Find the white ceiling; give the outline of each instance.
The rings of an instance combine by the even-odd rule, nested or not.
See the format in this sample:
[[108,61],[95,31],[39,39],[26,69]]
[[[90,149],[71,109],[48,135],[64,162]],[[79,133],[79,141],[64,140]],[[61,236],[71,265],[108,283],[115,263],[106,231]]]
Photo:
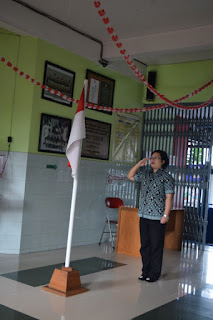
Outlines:
[[[102,8],[104,8],[112,26],[113,26],[119,38],[131,56],[148,65],[159,64],[165,64],[212,59],[213,57],[213,0],[101,0]],[[34,12],[11,0],[0,0],[1,5],[0,20],[0,25],[5,26],[12,30],[23,33],[27,33],[44,39],[95,61],[100,60],[100,46],[96,43],[81,36]],[[103,54],[103,58],[109,61],[112,68],[119,71],[120,68],[125,69],[122,62],[123,58],[119,55],[119,51],[111,40],[101,19],[98,15],[92,0],[22,0],[26,3],[102,41],[104,46]]]

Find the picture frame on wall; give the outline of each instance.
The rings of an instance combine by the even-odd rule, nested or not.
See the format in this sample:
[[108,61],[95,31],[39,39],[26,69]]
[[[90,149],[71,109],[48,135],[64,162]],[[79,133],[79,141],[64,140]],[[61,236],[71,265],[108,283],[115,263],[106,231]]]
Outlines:
[[66,149],[68,140],[70,135],[71,127],[71,120],[67,118],[64,118],[53,115],[43,113],[41,114],[40,131],[38,151],[45,152],[54,153],[65,154]]
[[109,160],[110,143],[111,131],[111,124],[96,120],[88,118],[85,118],[86,136],[82,143],[82,149],[81,156],[83,157],[104,160]]
[[[71,98],[73,97],[73,93],[75,78],[75,72],[59,66],[55,64],[48,61],[45,61],[45,65],[44,76],[43,84],[55,90],[57,90],[69,97]],[[72,106],[72,102],[66,100],[59,96],[55,95],[52,93],[48,91],[43,89],[42,92],[42,98],[51,101],[70,107]]]
[[[105,107],[113,107],[113,98],[114,94],[115,80],[112,79],[87,69],[86,73],[86,77],[88,81],[87,102],[90,103]],[[113,113],[108,111],[96,110],[97,111],[103,112],[111,115]]]
[[120,113],[116,113],[114,116],[112,146],[112,156],[111,160],[114,162],[123,163],[138,163],[140,156],[141,134],[141,127],[142,129],[141,121],[142,121],[141,117],[135,114]]

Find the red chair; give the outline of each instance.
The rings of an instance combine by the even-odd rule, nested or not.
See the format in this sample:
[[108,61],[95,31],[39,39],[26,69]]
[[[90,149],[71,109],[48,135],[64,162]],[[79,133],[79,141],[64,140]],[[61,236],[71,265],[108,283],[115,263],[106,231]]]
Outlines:
[[[111,210],[108,209],[116,209],[124,205],[123,201],[119,198],[112,197],[108,197],[105,199],[106,211],[106,218],[105,223],[101,236],[99,243],[100,246],[103,236],[104,233],[109,233],[110,235],[110,240],[112,243],[112,247],[115,248],[114,243],[114,237],[116,237],[117,231],[117,227],[118,221],[110,218],[109,214]],[[116,226],[116,230],[110,226],[112,225]],[[107,226],[109,231],[105,231],[105,230]]]

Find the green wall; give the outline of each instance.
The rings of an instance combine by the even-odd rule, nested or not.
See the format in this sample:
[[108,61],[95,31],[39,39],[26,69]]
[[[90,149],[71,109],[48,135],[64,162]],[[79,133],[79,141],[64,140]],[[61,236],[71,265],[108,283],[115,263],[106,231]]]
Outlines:
[[[14,139],[12,145],[12,151],[16,151],[23,152],[28,151],[29,143],[29,134],[32,120],[33,102],[35,89],[30,81],[23,78],[16,74],[15,98],[14,101],[13,118],[12,116],[13,122],[11,135]],[[36,58],[37,44],[37,40],[32,38],[26,37],[20,37],[20,45],[18,67],[23,71],[34,77],[35,75],[36,63],[35,65]]]
[[[75,79],[73,97],[79,99],[83,86],[83,82],[86,75],[86,69],[92,70],[115,80],[115,85],[113,107],[124,108],[141,106],[143,98],[143,85],[138,82],[119,74],[81,57],[39,39],[23,36],[19,36],[0,28],[0,55],[3,56],[23,71],[33,77],[38,81],[43,82],[45,59],[51,62],[75,72]],[[32,84],[1,63],[0,66],[1,95],[0,110],[0,150],[7,150],[7,137],[12,135],[13,141],[11,147],[11,151],[38,153],[38,147],[40,127],[40,121],[41,113],[45,113],[73,119],[76,109],[76,104],[73,103],[71,108],[41,98],[42,89]],[[86,110],[86,117],[92,118],[113,124],[113,115],[109,115],[93,110]]]
[[[174,100],[186,95],[196,89],[197,89],[209,81],[213,78],[213,60],[208,60],[204,61],[200,61],[185,63],[174,64],[166,65],[150,66],[147,71],[157,71],[156,82],[156,89],[161,93],[165,95],[168,99]],[[191,98],[184,101],[185,102],[203,102],[211,98],[213,94],[213,84],[200,93]],[[157,97],[155,97],[154,103],[163,103],[163,101]],[[154,104],[152,102],[145,100],[145,94],[144,97],[144,103]]]
[[[15,151],[24,152],[28,151],[29,141],[29,134],[31,118],[33,95],[34,89],[31,83],[18,75],[10,68],[6,66],[1,61],[0,66],[0,143],[0,150],[4,151],[8,149],[7,137],[12,135],[11,151]],[[35,60],[37,52],[37,40],[30,37],[23,37],[0,28],[0,55],[2,56],[19,68],[20,71],[24,71],[28,73],[33,77],[35,73]]]
[[[89,60],[81,57],[41,40],[38,40],[38,50],[36,66],[37,66],[35,78],[39,81],[43,82],[45,60],[47,60],[75,72],[75,80],[73,96],[74,98],[79,99],[83,86],[83,82],[86,76],[86,70],[89,69],[99,73],[115,80],[115,86],[113,104],[114,107],[124,108],[132,106],[141,106],[143,97],[143,86],[138,82],[110,70],[92,62]],[[71,108],[41,98],[41,90],[36,88],[33,103],[33,120],[31,124],[30,143],[29,152],[36,153],[38,145],[40,125],[40,116],[42,112],[69,118],[73,119],[77,107],[75,103],[73,103]],[[106,122],[113,124],[113,115],[108,115],[97,111],[86,109],[86,117]],[[112,142],[110,146],[112,149]]]
[[[7,137],[11,135],[12,115],[14,96],[15,84],[15,80],[16,76],[14,72],[5,66],[1,62],[0,65],[0,123],[0,150],[7,150]],[[0,29],[0,55],[17,64],[18,57],[17,52],[18,54],[19,42],[19,37],[15,35],[11,34],[6,34],[3,29]]]
[[[45,59],[51,62],[76,72],[73,97],[79,99],[86,73],[86,69],[90,69],[115,80],[114,102],[112,106],[120,108],[127,108],[141,106],[142,102],[152,104],[153,102],[147,102],[143,96],[143,85],[129,78],[119,74],[81,57],[41,40],[32,37],[20,36],[6,30],[0,28],[0,55],[4,57],[22,70],[41,82],[43,81]],[[67,107],[41,98],[41,88],[31,84],[31,83],[18,75],[11,69],[0,63],[0,150],[4,151],[8,149],[7,137],[12,135],[13,141],[10,148],[13,151],[37,153],[40,127],[40,119],[41,113],[46,113],[56,115],[73,119],[77,105],[73,103],[72,108]],[[198,88],[207,82],[212,79],[213,60],[166,65],[154,66],[148,67],[148,71],[157,71],[156,86],[157,90],[173,101],[174,100],[185,95]],[[101,112],[90,110],[86,110],[86,117],[111,123],[113,126],[113,115],[107,115]],[[212,95],[213,89],[212,85],[201,93],[185,101],[186,102],[202,102],[208,100]],[[160,99],[155,97],[154,103],[163,103]]]

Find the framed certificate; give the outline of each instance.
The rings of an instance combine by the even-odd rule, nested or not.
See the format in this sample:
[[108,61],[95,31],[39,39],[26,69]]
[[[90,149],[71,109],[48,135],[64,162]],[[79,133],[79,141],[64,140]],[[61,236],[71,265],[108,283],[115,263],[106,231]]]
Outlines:
[[97,159],[104,160],[109,160],[110,141],[111,129],[111,124],[96,120],[87,118],[85,119],[86,133],[86,137],[83,141],[82,146],[82,151],[81,156],[84,157]]
[[67,143],[69,138],[71,127],[71,120],[67,118],[64,118],[52,115],[42,113],[41,116],[40,133],[38,151],[64,154],[66,150]]
[[[88,83],[87,102],[89,103],[96,104],[100,106],[107,107],[112,107],[113,105],[113,98],[114,92],[115,80],[109,78],[99,74],[90,70],[87,70],[86,77],[88,79]],[[112,112],[99,110],[95,110],[98,111],[103,112],[108,114],[112,114]]]

